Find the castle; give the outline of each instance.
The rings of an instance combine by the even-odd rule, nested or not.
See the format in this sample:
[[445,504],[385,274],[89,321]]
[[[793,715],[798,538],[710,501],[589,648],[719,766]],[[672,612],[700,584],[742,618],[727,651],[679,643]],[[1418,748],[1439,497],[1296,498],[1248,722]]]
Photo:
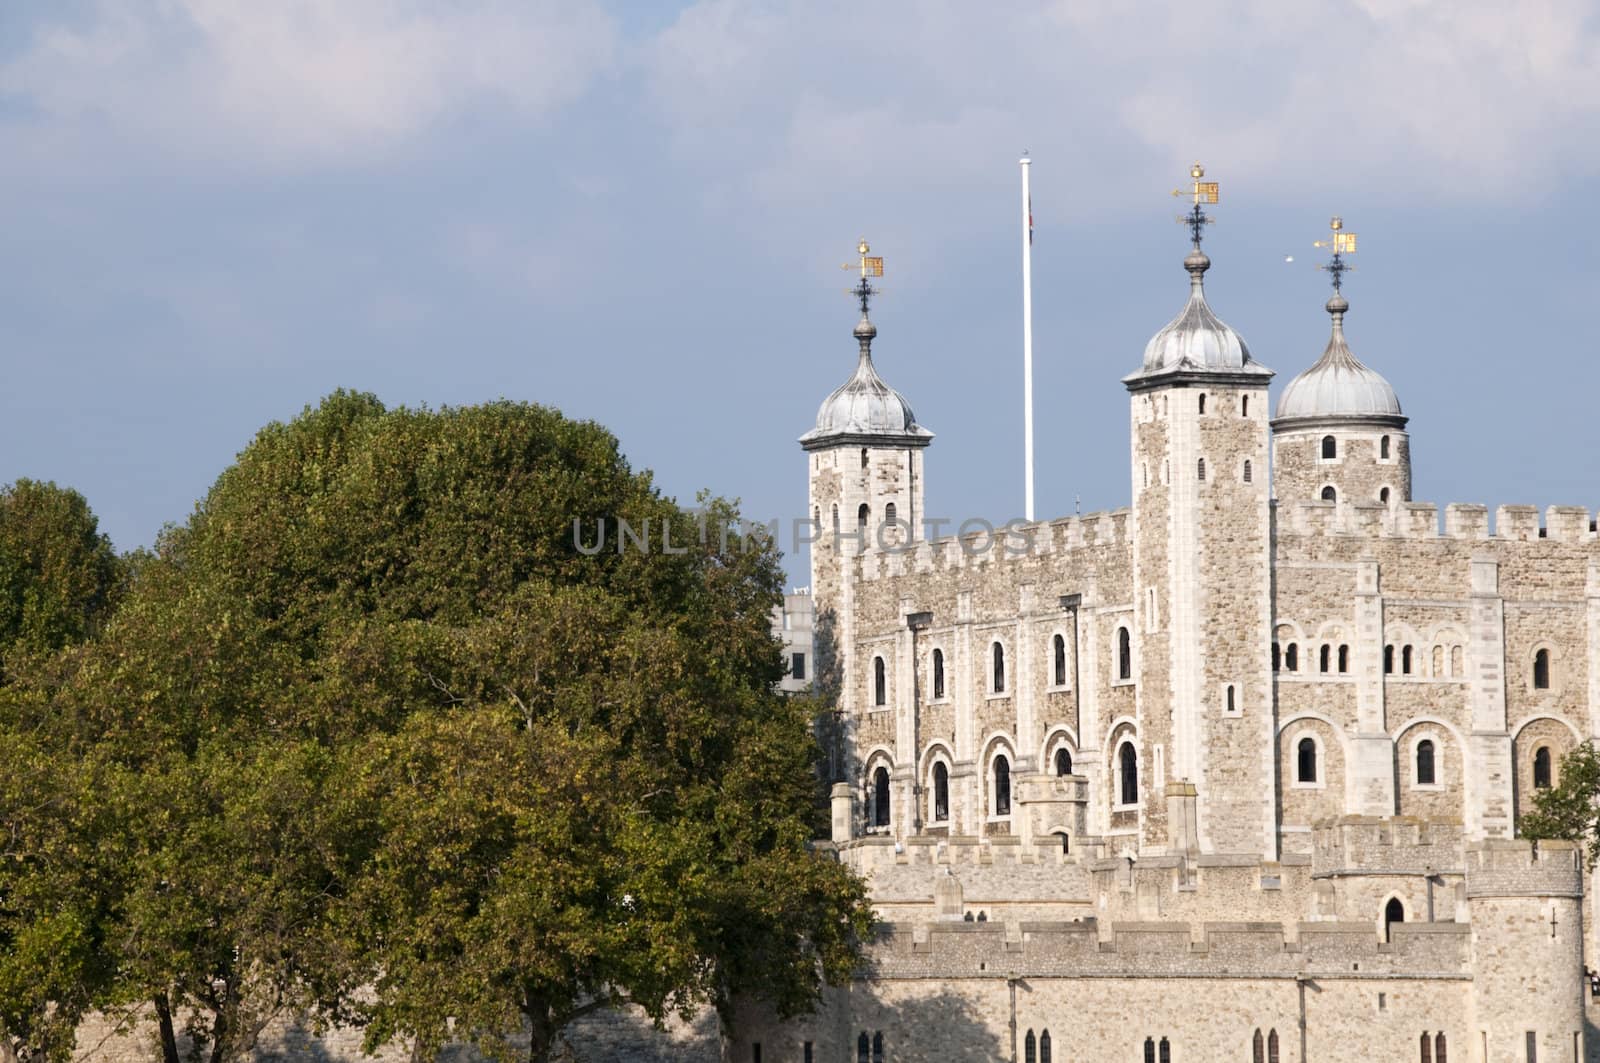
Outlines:
[[1588,988],[1583,971],[1598,942],[1584,921],[1584,862],[1572,844],[1521,840],[1517,822],[1538,789],[1555,784],[1563,753],[1600,730],[1600,538],[1586,508],[1501,506],[1447,505],[1413,502],[1408,424],[1392,386],[1350,351],[1340,279],[1355,238],[1334,223],[1327,349],[1268,405],[1272,373],[1206,303],[1205,189],[1196,166],[1187,301],[1129,374],[1129,508],[935,539],[921,534],[930,433],[875,369],[864,257],[856,369],[801,438],[808,470],[818,662],[830,651],[840,680],[844,779],[832,787],[832,839],[839,858],[864,875],[885,928],[854,984],[828,992],[817,1014],[784,1024],[753,1007],[741,1016],[724,1057],[751,1063],[1003,1059],[1019,1063],[1391,1060],[1563,1063],[1586,1059]]

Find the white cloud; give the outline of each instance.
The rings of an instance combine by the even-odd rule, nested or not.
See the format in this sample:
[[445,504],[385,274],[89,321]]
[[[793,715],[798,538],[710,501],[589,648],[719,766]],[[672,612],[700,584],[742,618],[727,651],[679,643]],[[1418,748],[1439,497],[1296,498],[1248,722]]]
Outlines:
[[406,0],[97,0],[87,21],[40,25],[23,53],[0,69],[0,92],[29,105],[36,147],[73,148],[68,129],[96,143],[117,137],[181,159],[223,157],[266,166],[319,165],[363,159],[399,145],[466,106],[488,101],[536,119],[573,100],[611,65],[616,36],[612,22],[593,0],[462,0],[447,4]]

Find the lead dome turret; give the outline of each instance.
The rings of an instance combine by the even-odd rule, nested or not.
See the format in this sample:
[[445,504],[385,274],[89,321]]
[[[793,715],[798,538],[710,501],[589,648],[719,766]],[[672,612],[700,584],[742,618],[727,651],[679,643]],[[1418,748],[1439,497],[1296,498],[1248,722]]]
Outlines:
[[1313,365],[1290,381],[1280,396],[1273,424],[1287,427],[1303,419],[1348,421],[1357,420],[1402,427],[1406,420],[1394,389],[1382,375],[1360,362],[1350,350],[1343,329],[1343,318],[1350,304],[1341,294],[1336,293],[1325,305],[1332,318],[1332,333],[1323,354]]

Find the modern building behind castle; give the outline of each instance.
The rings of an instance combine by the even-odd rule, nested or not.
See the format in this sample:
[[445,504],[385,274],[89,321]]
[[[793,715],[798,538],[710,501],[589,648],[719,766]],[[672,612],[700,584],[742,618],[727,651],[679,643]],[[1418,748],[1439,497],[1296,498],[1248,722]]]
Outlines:
[[847,779],[833,788],[833,837],[840,857],[867,877],[886,930],[862,976],[811,1017],[783,1025],[754,1010],[743,1016],[726,1051],[737,1061],[964,1060],[1291,1063],[1298,1060],[1569,1061],[1586,1058],[1586,933],[1582,855],[1571,845],[1520,840],[1517,821],[1575,744],[1600,732],[1600,539],[1584,507],[1514,507],[1446,506],[1413,501],[1409,425],[1391,385],[1355,358],[1345,337],[1340,272],[1354,238],[1336,228],[1327,348],[1268,404],[1272,373],[1206,303],[1198,194],[1185,304],[1129,364],[1129,508],[1029,525],[1006,537],[922,538],[932,435],[875,369],[864,278],[857,367],[803,437],[812,518],[823,534],[813,547],[811,594],[819,631],[830,629],[842,683]]

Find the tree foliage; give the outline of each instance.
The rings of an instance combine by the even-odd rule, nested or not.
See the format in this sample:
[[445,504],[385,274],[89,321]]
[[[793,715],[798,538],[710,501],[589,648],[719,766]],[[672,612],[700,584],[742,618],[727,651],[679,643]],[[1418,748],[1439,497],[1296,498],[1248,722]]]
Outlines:
[[[768,623],[782,583],[772,542],[717,534],[738,516],[730,504],[706,497],[699,515],[683,510],[625,463],[611,434],[543,407],[509,403],[439,410],[386,409],[370,396],[338,392],[290,423],[264,427],[181,528],[171,529],[132,579],[125,599],[94,642],[43,661],[9,691],[0,725],[42,743],[37,791],[17,798],[29,831],[71,818],[80,771],[100,771],[84,853],[24,865],[42,892],[55,868],[85,887],[85,954],[110,959],[81,977],[98,1003],[154,1002],[170,1059],[182,1036],[206,1045],[217,1062],[242,1055],[277,1007],[367,1024],[369,1045],[406,1036],[426,1051],[465,1035],[493,1052],[543,1058],[564,1024],[586,1010],[630,1000],[657,1018],[707,1001],[726,1009],[734,990],[767,999],[786,1015],[811,1006],[823,980],[847,977],[870,919],[860,881],[807,848],[815,752],[805,705],[773,694],[782,666]],[[586,554],[575,541],[574,527],[610,522],[608,548]],[[648,530],[649,552],[615,541],[617,519]],[[13,920],[22,932],[47,934],[50,922],[39,911]]]
[[1575,747],[1562,759],[1558,785],[1535,792],[1533,810],[1521,817],[1518,826],[1524,836],[1537,839],[1546,838],[1567,840],[1583,845],[1588,866],[1592,869],[1600,857],[1600,754],[1591,742],[1586,741]]

